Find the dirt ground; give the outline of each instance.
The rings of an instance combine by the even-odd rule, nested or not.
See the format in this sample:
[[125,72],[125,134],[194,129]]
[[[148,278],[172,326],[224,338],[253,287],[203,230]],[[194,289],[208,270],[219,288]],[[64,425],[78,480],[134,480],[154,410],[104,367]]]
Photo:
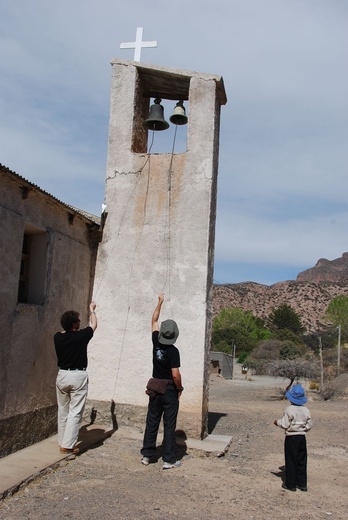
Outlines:
[[23,490],[0,503],[0,518],[10,520],[33,519],[59,520],[69,518],[74,520],[99,518],[103,520],[170,519],[190,520],[227,518],[257,520],[271,519],[304,520],[320,519],[347,520],[348,516],[348,454],[347,441],[348,427],[347,400],[320,401],[315,394],[309,393],[309,406],[315,425],[307,436],[309,458],[308,465],[308,492],[289,492],[281,488],[284,433],[272,424],[275,418],[280,418],[287,402],[275,399],[275,387],[287,385],[281,380],[253,376],[249,379],[226,380],[212,375],[210,391],[210,428],[213,434],[232,435],[233,439],[230,449],[224,457],[218,458],[182,448],[179,452],[183,462],[182,468],[162,471],[161,460],[146,467],[140,464],[141,441],[135,441],[124,432],[121,437],[117,432],[100,446],[91,449],[30,484]]

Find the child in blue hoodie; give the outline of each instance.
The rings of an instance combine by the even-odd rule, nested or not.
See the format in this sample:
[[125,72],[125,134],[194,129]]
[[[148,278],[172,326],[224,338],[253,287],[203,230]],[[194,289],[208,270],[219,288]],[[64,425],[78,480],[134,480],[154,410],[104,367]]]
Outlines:
[[286,396],[291,404],[284,411],[283,417],[278,420],[274,420],[274,424],[285,430],[285,442],[284,446],[285,460],[285,481],[282,485],[283,488],[295,492],[297,488],[303,491],[307,491],[307,457],[306,434],[312,426],[312,421],[309,409],[303,405],[308,401],[303,387],[299,384],[292,386],[290,390],[286,392]]

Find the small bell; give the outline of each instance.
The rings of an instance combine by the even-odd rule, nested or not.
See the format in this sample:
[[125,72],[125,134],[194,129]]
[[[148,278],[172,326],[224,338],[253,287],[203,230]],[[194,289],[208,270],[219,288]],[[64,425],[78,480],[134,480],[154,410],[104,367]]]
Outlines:
[[183,105],[183,101],[182,100],[177,103],[175,107],[172,115],[170,118],[170,120],[173,124],[178,125],[183,125],[187,124],[188,119],[186,115],[185,109]]
[[164,118],[164,109],[161,103],[161,98],[156,98],[153,105],[151,105],[148,117],[143,123],[144,127],[150,130],[158,131],[165,130],[169,128],[169,124]]

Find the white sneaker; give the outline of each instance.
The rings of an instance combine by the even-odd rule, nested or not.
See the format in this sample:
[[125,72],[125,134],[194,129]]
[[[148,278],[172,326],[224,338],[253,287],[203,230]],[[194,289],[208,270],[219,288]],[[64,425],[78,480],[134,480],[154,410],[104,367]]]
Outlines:
[[171,463],[163,461],[163,470],[177,468],[175,467],[180,467],[182,464],[183,463],[179,460],[175,461],[177,462]]
[[144,465],[149,465],[150,463],[150,458],[146,457],[142,457],[141,462]]

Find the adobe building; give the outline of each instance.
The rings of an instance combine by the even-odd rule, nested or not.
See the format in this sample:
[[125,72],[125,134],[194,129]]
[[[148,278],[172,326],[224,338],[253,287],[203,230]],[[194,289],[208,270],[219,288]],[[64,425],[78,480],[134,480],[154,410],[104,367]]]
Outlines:
[[[166,294],[159,321],[169,318],[177,321],[180,332],[176,345],[180,351],[184,391],[181,399],[178,425],[189,437],[203,438],[207,429],[211,317],[220,115],[220,107],[227,102],[222,77],[113,59],[108,154],[105,192],[106,216],[102,242],[99,246],[93,297],[98,306],[98,332],[89,353],[89,371],[90,375],[89,404],[106,417],[112,403],[116,403],[116,416],[119,424],[144,424],[148,397],[143,393],[152,371],[151,317],[160,292]],[[154,99],[171,102],[173,110],[177,102],[183,101],[188,111],[187,146],[184,153],[151,153],[151,143],[157,132],[144,126],[144,120],[149,120],[149,108]],[[174,137],[175,125],[170,125],[168,131]]]
[[98,219],[65,204],[4,166],[0,164],[0,218],[1,222],[0,243],[1,256],[0,269],[0,418],[0,458],[50,436],[57,431],[57,411],[55,383],[58,368],[53,343],[53,336],[60,326],[60,318],[63,311],[73,308],[81,312],[81,322],[88,324],[88,304],[91,297],[97,248],[100,237]]

